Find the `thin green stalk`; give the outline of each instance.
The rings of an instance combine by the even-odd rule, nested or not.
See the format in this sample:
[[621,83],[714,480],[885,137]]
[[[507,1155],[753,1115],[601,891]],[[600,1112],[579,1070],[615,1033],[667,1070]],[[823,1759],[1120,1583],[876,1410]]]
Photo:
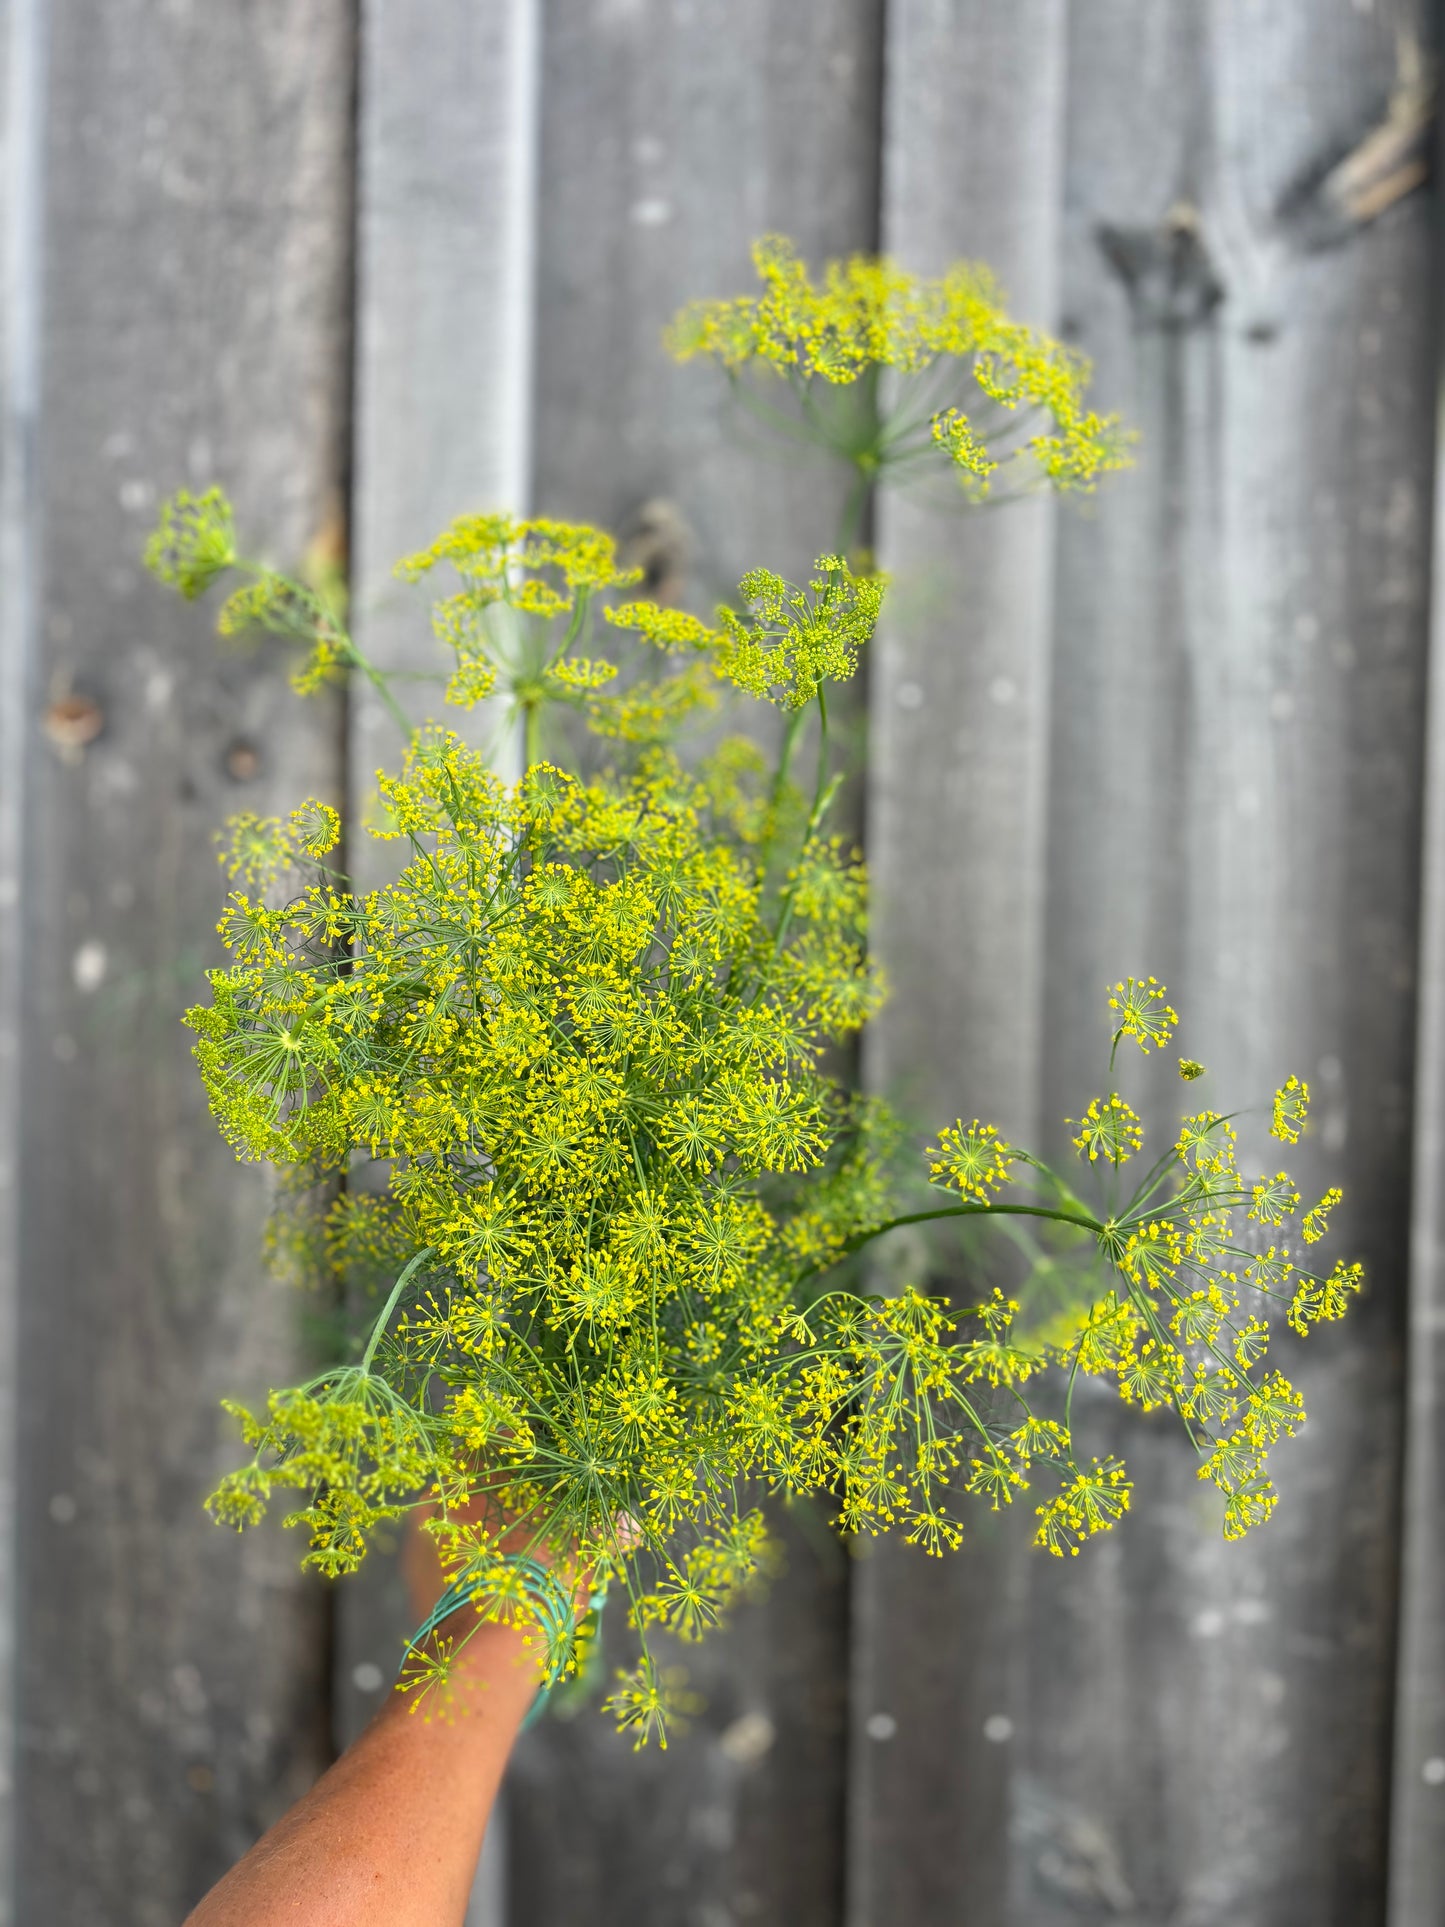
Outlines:
[[347,636],[342,651],[349,665],[361,671],[376,691],[385,709],[408,744],[415,739],[415,727],[392,695],[387,674],[375,668]]
[[965,1215],[1022,1215],[1074,1224],[1098,1234],[1104,1232],[1105,1226],[1088,1214],[1041,1206],[990,1203],[971,1203],[902,1215],[874,1229],[857,1234],[842,1247],[843,1255],[850,1254],[868,1242],[894,1229],[911,1224]]
[[770,794],[770,807],[775,816],[780,807],[790,771],[791,763],[806,712],[806,705],[790,712],[785,727],[779,759]]
[[545,668],[549,670],[566,657],[581,634],[590,600],[590,591],[580,587],[576,592],[573,610],[568,626],[559,645],[551,656],[546,659]]
[[808,830],[809,839],[817,826],[824,808],[825,787],[827,782],[829,757],[829,725],[825,684],[820,681],[817,692],[820,729],[814,797]]
[[361,1361],[360,1371],[364,1374],[369,1372],[376,1352],[391,1316],[407,1283],[424,1261],[435,1255],[433,1247],[425,1247],[411,1259],[398,1277],[374,1326]]
[[[828,759],[829,735],[825,688],[820,682],[817,695],[820,719],[820,737],[814,799],[803,839],[803,850],[808,848],[841,782],[841,775],[828,784]],[[784,896],[770,954],[775,959],[780,951],[790,925],[792,912],[792,893],[789,889]]]
[[840,516],[837,551],[848,562],[857,544],[875,473],[855,458],[854,465],[855,472]]

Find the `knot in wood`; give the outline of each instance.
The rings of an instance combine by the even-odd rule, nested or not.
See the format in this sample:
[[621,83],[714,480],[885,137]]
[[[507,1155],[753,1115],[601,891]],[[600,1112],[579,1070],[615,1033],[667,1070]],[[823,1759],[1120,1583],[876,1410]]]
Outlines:
[[1162,222],[1155,227],[1129,227],[1100,224],[1095,234],[1104,257],[1126,288],[1138,327],[1180,332],[1206,324],[1225,297],[1225,288],[1201,235],[1198,210],[1183,201],[1172,206]]

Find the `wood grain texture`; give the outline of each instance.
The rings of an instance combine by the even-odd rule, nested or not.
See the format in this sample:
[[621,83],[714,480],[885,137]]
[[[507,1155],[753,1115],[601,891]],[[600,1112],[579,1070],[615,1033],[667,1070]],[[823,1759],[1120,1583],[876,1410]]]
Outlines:
[[[563,0],[545,13],[536,354],[535,507],[588,520],[628,533],[646,504],[661,499],[691,538],[673,568],[672,593],[703,610],[759,562],[795,575],[832,542],[847,480],[811,463],[782,462],[729,411],[723,381],[708,368],[672,366],[659,347],[661,329],[684,300],[749,288],[748,243],[769,228],[791,233],[813,260],[874,244],[879,12],[874,0],[781,8],[761,0],[705,0],[693,6]],[[598,1713],[542,1726],[524,1739],[510,1779],[512,1921],[519,1927],[569,1923],[710,1923],[736,1919],[806,1927],[838,1918],[842,1869],[845,1604],[841,1554],[810,1514],[786,1531],[788,1568],[765,1602],[745,1608],[732,1633],[683,1658],[706,1706],[666,1753],[634,1753]]]
[[[327,1755],[325,1599],[274,1530],[228,1538],[201,1513],[202,1497],[239,1448],[219,1395],[257,1396],[299,1374],[296,1302],[262,1276],[263,1177],[236,1165],[209,1117],[178,1015],[200,992],[223,888],[210,837],[228,811],[341,791],[338,710],[299,711],[273,649],[222,651],[205,636],[205,619],[143,576],[139,551],[162,492],[224,478],[260,543],[292,562],[335,508],[343,467],[350,219],[351,21],[346,5],[273,0],[238,10],[113,1],[46,10],[42,345],[36,509],[42,538],[26,731],[19,1200],[18,1810],[14,1918],[90,1927],[167,1927],[316,1773]],[[44,711],[67,692],[96,706],[101,733],[64,760],[42,726]]]
[[[1234,1104],[1299,1067],[1316,1089],[1316,1126],[1297,1164],[1307,1190],[1342,1181],[1351,1203],[1341,1230],[1371,1268],[1371,1298],[1347,1328],[1289,1349],[1315,1424],[1280,1460],[1281,1515],[1243,1547],[1225,1547],[1183,1442],[1092,1403],[1081,1416],[1089,1451],[1126,1450],[1139,1486],[1129,1527],[1067,1566],[1014,1560],[1002,1545],[977,1623],[949,1613],[947,1577],[888,1575],[872,1613],[899,1651],[893,1692],[912,1691],[884,1774],[894,1782],[854,1917],[1050,1925],[1084,1918],[1290,1926],[1383,1918],[1394,1589],[1431,440],[1433,245],[1429,198],[1417,193],[1322,251],[1306,218],[1312,186],[1382,118],[1398,66],[1392,26],[1350,6],[1077,5],[1070,11],[1059,321],[1097,361],[1097,392],[1143,431],[1138,469],[1058,520],[1050,709],[1047,905],[1042,932],[1043,1016],[1038,1079],[1052,1153],[1105,1074],[1104,987],[1124,972],[1153,970],[1170,982],[1190,1023],[1183,1045],[1212,1066],[1205,1101]],[[896,1002],[929,1012],[889,1067],[968,1078],[964,1110],[1023,1098],[985,1083],[998,1040],[971,1062],[932,986],[938,954],[888,922]],[[938,923],[974,914],[988,949],[967,994],[968,1028],[1007,982],[993,959],[1027,955],[1026,908],[1006,902],[968,854],[927,874]],[[886,686],[876,689],[881,787],[900,769]],[[1179,1088],[1144,1079],[1140,1103],[1164,1121]],[[960,679],[949,639],[941,627],[925,673]],[[967,727],[924,702],[917,728]],[[991,1718],[993,1772],[969,1756]],[[965,1642],[982,1637],[987,1667],[969,1668]],[[905,142],[930,121],[918,111],[898,123]],[[971,246],[962,210],[952,250]],[[1246,1150],[1268,1154],[1253,1121]]]
[[[1315,1089],[1315,1125],[1291,1165],[1307,1193],[1345,1186],[1339,1237],[1367,1262],[1370,1296],[1347,1325],[1308,1341],[1276,1340],[1314,1422],[1278,1459],[1281,1511],[1265,1531],[1229,1548],[1180,1440],[1100,1414],[1098,1450],[1125,1445],[1140,1477],[1136,1519],[1070,1598],[1056,1569],[1036,1576],[1018,1760],[1061,1815],[1083,1814],[1112,1845],[1139,1912],[1211,1922],[1373,1922],[1382,1918],[1394,1614],[1432,424],[1418,404],[1433,376],[1435,242],[1430,198],[1419,193],[1325,251],[1306,246],[1309,186],[1383,119],[1411,12],[1383,21],[1350,6],[1083,9],[1074,15],[1065,309],[1098,364],[1100,386],[1143,430],[1138,470],[1062,530],[1056,647],[1045,1112],[1073,1116],[1103,1072],[1082,1050],[1111,976],[1151,968],[1177,988],[1188,1050],[1212,1066],[1203,1097],[1220,1108],[1261,1098],[1296,1065]],[[1240,1126],[1246,1154],[1262,1163],[1273,1151],[1258,1113]],[[1150,1097],[1161,1124],[1179,1088]],[[1047,1884],[1037,1849],[1026,1878]]]
[[[416,33],[416,14],[398,0],[363,0],[358,123],[359,183],[353,571],[353,617],[365,650],[385,668],[436,673],[443,657],[430,631],[425,592],[394,579],[393,563],[431,540],[456,514],[488,507],[523,508],[528,493],[538,0],[513,0],[480,8],[460,0],[429,7],[425,34]],[[396,755],[396,731],[374,698],[364,689],[353,697],[351,759],[356,785],[370,786],[376,766]],[[437,713],[441,682],[399,691],[415,715]]]
[[[865,1042],[866,1080],[896,1103],[918,1137],[961,1115],[994,1117],[1008,1136],[1036,1140],[1054,511],[1047,501],[968,511],[885,493],[878,512],[880,562],[894,580],[874,662],[867,837],[874,892],[873,939],[893,992]],[[995,1519],[969,1508],[970,1537],[959,1555],[931,1561],[900,1542],[872,1542],[855,1570],[848,1918],[857,1923],[1002,1919],[1006,1878],[1007,1788],[983,1723],[1004,1713],[1014,1597],[1009,1540]],[[1021,317],[1048,327],[1057,309],[1066,9],[1055,0],[998,8],[983,0],[928,0],[888,13],[882,243],[910,270],[934,275],[962,256],[991,265]],[[915,1280],[929,1274],[925,1241],[895,1239],[887,1261]]]
[[45,47],[44,20],[37,0],[0,8],[0,451],[0,1412],[6,1416],[0,1427],[0,1924],[14,1927],[16,1716],[15,1694],[17,1533],[16,1324],[19,1282],[16,1170],[23,1129],[19,1085],[19,1054],[24,1012],[21,991],[24,837],[28,803],[20,774],[32,718],[36,626],[34,617],[40,531],[35,488],[40,360],[42,103]]
[[1436,447],[1430,683],[1427,715],[1426,790],[1415,1099],[1414,1190],[1409,1299],[1405,1473],[1402,1509],[1400,1636],[1396,1675],[1388,1927],[1434,1927],[1445,1895],[1445,607],[1439,586],[1445,562],[1445,494]]

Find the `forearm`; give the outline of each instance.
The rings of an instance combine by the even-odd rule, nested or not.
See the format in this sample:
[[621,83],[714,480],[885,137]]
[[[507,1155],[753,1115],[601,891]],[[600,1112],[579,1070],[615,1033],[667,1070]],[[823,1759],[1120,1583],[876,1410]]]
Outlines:
[[411,1701],[395,1693],[362,1736],[194,1910],[186,1927],[461,1927],[487,1820],[513,1742],[536,1690],[536,1667],[517,1630],[482,1624],[458,1656],[451,1718],[411,1711]]

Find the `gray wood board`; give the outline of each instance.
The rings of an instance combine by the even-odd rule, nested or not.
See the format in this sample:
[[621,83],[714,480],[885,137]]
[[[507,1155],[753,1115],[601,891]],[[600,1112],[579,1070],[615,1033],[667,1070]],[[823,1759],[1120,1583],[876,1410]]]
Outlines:
[[[845,481],[821,466],[782,462],[730,413],[721,376],[704,367],[671,365],[658,342],[663,325],[687,298],[740,292],[753,284],[747,244],[770,228],[792,233],[813,260],[874,244],[879,10],[874,0],[836,0],[809,9],[720,0],[687,7],[562,3],[545,10],[537,305],[534,480],[536,509],[627,531],[647,502],[666,500],[692,535],[671,587],[687,606],[705,609],[759,562],[795,576],[834,541]],[[510,1887],[516,1927],[589,1920],[635,1924],[744,1918],[800,1926],[837,1919],[841,1901],[846,1624],[841,1554],[811,1515],[787,1530],[788,1568],[765,1602],[745,1608],[731,1634],[680,1654],[706,1706],[666,1752],[632,1752],[597,1712],[543,1725],[524,1738],[510,1777]],[[627,1639],[612,1627],[614,1659]]]
[[1445,561],[1445,497],[1436,447],[1430,683],[1427,728],[1427,774],[1416,1067],[1413,1228],[1409,1306],[1406,1460],[1403,1502],[1400,1641],[1396,1669],[1394,1770],[1391,1794],[1390,1927],[1435,1927],[1445,1896],[1445,1082],[1445,742],[1445,607],[1439,586]]
[[[39,530],[34,487],[40,355],[43,18],[35,0],[0,9],[0,1411],[13,1416],[19,1375],[15,1355],[18,1266],[16,1183],[21,1132],[18,1072],[23,1006],[21,996],[21,882],[26,799],[20,773],[31,720]],[[15,1626],[17,1431],[12,1421],[0,1428],[0,1924],[13,1927],[15,1821]]]
[[[240,1450],[220,1394],[256,1399],[302,1372],[295,1301],[261,1274],[264,1176],[236,1165],[208,1115],[178,1016],[202,991],[223,891],[210,834],[236,806],[275,807],[309,791],[339,796],[341,739],[336,705],[301,712],[286,686],[282,651],[217,647],[204,612],[186,608],[142,574],[139,551],[162,492],[225,479],[257,540],[292,562],[336,510],[345,453],[352,31],[347,7],[335,4],[186,9],[112,0],[46,11],[49,65],[44,100],[42,461],[35,504],[43,539],[26,731],[19,1205],[18,1920],[167,1927],[314,1775],[327,1756],[326,1601],[273,1529],[230,1538],[201,1513],[203,1495]],[[101,733],[66,760],[43,731],[43,712],[67,693],[97,709]]]
[[[1428,195],[1413,193],[1357,228],[1328,226],[1313,186],[1382,119],[1398,75],[1396,25],[1337,0],[1325,7],[1078,5],[1070,11],[1059,322],[1097,359],[1097,392],[1143,430],[1137,470],[1058,519],[1049,731],[1048,891],[1039,964],[1019,965],[1026,903],[988,923],[1003,886],[973,841],[928,866],[876,815],[870,853],[878,870],[915,876],[928,916],[885,908],[881,940],[896,988],[880,1061],[949,1117],[1028,1101],[997,1069],[1000,1052],[1038,1013],[1011,1005],[1043,977],[1039,1088],[1051,1153],[1106,1075],[1105,985],[1130,970],[1165,977],[1188,1021],[1182,1044],[1212,1067],[1202,1100],[1223,1108],[1262,1098],[1292,1068],[1316,1087],[1316,1125],[1292,1165],[1308,1191],[1345,1184],[1341,1234],[1370,1266],[1371,1296],[1344,1329],[1278,1348],[1303,1390],[1312,1425],[1278,1456],[1279,1517],[1242,1546],[1226,1547],[1184,1441],[1092,1401],[1081,1418],[1091,1452],[1125,1451],[1138,1483],[1133,1518],[1066,1568],[1012,1549],[1032,1519],[975,1527],[983,1577],[880,1559],[860,1595],[862,1652],[874,1654],[857,1710],[897,1719],[860,1804],[853,1917],[1046,1925],[1085,1917],[1284,1926],[1383,1918],[1394,1598],[1432,421],[1434,236]],[[955,781],[952,733],[978,723],[947,700],[969,632],[964,617],[937,629],[905,745],[893,687],[875,690],[877,793],[933,769],[924,811]],[[966,986],[949,977],[930,930],[972,916],[979,948]],[[960,160],[954,252],[976,249],[972,192],[997,190]],[[890,106],[908,77],[927,99],[957,83],[942,57],[892,71]],[[960,25],[959,9],[898,13],[889,63],[899,63],[920,22]],[[889,157],[932,124],[918,103],[890,118]],[[1179,1086],[1140,1082],[1155,1128],[1177,1115]],[[1257,1115],[1243,1129],[1247,1152],[1275,1160]],[[971,115],[958,115],[953,136],[970,155]]]

